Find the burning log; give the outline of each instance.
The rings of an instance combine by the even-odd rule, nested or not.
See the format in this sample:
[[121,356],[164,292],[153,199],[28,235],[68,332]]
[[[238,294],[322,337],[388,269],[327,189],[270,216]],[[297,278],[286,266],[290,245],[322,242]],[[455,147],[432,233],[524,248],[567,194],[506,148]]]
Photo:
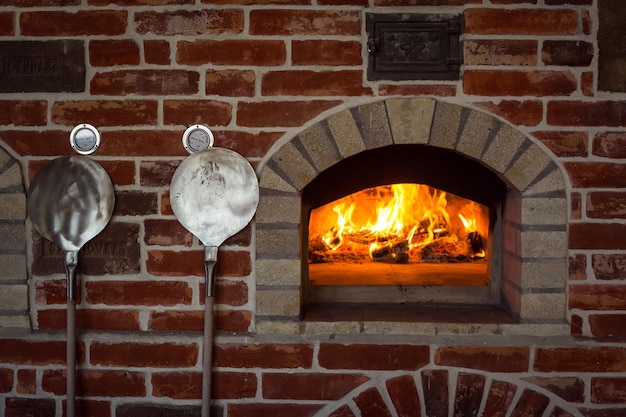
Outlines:
[[474,231],[469,233],[467,239],[469,246],[469,251],[468,249],[469,255],[473,258],[485,258],[485,254],[482,236],[478,232]]
[[370,254],[373,260],[377,262],[400,263],[409,263],[409,256],[408,251],[409,249],[408,240],[402,239],[387,244],[381,247],[377,247],[371,250]]

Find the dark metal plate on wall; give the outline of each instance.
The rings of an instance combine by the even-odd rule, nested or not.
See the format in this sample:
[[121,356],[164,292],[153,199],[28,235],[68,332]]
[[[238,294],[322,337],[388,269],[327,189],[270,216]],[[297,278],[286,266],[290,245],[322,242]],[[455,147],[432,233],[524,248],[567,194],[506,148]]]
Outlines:
[[462,32],[462,15],[436,14],[379,14],[367,13],[366,18],[366,28],[368,35],[368,80],[456,80],[460,78],[461,57],[460,36]]
[[10,41],[0,42],[0,93],[21,92],[83,92],[85,88],[85,54],[83,41],[75,40],[57,40],[53,41]]

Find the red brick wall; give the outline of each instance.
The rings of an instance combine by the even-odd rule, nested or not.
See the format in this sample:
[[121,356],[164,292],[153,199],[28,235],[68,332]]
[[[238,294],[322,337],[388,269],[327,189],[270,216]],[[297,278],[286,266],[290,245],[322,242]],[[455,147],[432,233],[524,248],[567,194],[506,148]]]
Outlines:
[[[251,2],[234,0],[90,1],[26,0],[0,3],[0,40],[84,39],[87,65],[85,93],[9,93],[0,95],[0,143],[23,164],[27,182],[46,161],[71,152],[67,134],[76,123],[87,122],[100,128],[103,143],[93,158],[106,167],[116,188],[115,220],[86,252],[104,255],[122,247],[121,256],[82,256],[78,318],[78,390],[80,415],[119,417],[142,415],[191,416],[199,413],[203,281],[202,248],[174,219],[167,196],[170,177],[186,153],[179,140],[187,124],[204,123],[215,132],[216,145],[232,149],[259,165],[279,138],[295,136],[308,122],[325,113],[386,96],[428,96],[482,109],[503,119],[546,146],[568,176],[570,207],[569,316],[573,338],[546,338],[459,336],[412,338],[401,335],[265,335],[254,338],[254,233],[251,227],[228,240],[218,256],[214,400],[217,416],[403,416],[418,408],[422,415],[502,415],[506,409],[514,416],[618,416],[626,414],[626,227],[624,223],[626,132],[624,95],[597,91],[597,0],[320,0]],[[35,330],[27,334],[3,333],[0,349],[0,413],[9,416],[61,416],[65,391],[65,296],[62,258],[34,233],[29,254],[31,316]],[[465,13],[464,72],[461,82],[365,82],[364,12],[424,11]]]

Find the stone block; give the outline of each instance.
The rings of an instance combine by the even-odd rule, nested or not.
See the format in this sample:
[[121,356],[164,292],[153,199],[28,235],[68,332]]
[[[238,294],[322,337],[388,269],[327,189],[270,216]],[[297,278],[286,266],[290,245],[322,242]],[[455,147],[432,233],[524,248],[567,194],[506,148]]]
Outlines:
[[25,226],[21,224],[0,224],[0,252],[13,252],[24,251],[26,243],[25,240]]
[[28,287],[24,284],[19,284],[9,285],[5,284],[0,287],[0,302],[1,310],[18,311],[24,311],[28,309]]
[[503,125],[483,155],[482,161],[500,173],[504,173],[511,161],[526,138],[522,133],[507,125]]
[[568,271],[568,265],[566,260],[560,259],[555,260],[543,260],[536,262],[529,260],[521,263],[521,284],[522,288],[535,288],[544,289],[546,288],[561,289],[565,288]]
[[26,269],[26,259],[25,255],[21,254],[17,255],[13,254],[7,254],[3,255],[0,255],[0,280],[11,280],[9,281],[24,280],[24,282],[27,278]]
[[527,225],[546,225],[561,226],[565,227],[567,223],[567,208],[568,203],[565,198],[523,198],[521,211],[522,217],[522,224]]
[[354,155],[366,149],[365,143],[354,118],[349,109],[344,111],[330,116],[327,119],[328,126],[334,138],[340,154],[344,158]]
[[543,178],[532,185],[524,191],[524,196],[532,196],[538,194],[561,192],[564,194],[565,192],[565,188],[563,174],[560,170],[556,169]]
[[363,136],[367,149],[373,149],[392,144],[393,142],[390,129],[384,102],[381,101],[360,106],[352,112],[354,113]]
[[272,156],[272,160],[287,177],[288,181],[298,190],[300,190],[318,175],[315,169],[304,156],[295,146],[291,141],[282,147]]
[[302,143],[308,155],[313,162],[318,171],[322,171],[339,162],[343,158],[339,155],[335,146],[323,124],[317,123],[298,135],[298,137]]
[[547,168],[549,164],[552,164],[552,161],[548,155],[537,145],[533,143],[526,150],[507,170],[505,174],[508,180],[519,190],[523,192],[538,176],[543,170]]
[[8,169],[0,174],[0,189],[9,188],[19,187],[23,187],[22,176],[20,165],[16,163],[11,165]]
[[522,294],[522,307],[520,317],[524,320],[565,320],[566,307],[566,295],[563,293],[530,293],[528,294]]
[[26,198],[25,194],[21,193],[16,193],[14,194],[0,194],[0,219],[5,220],[24,220],[26,217]]
[[291,316],[298,317],[300,312],[300,293],[298,289],[292,290],[257,290],[256,295],[256,314],[259,316]]
[[262,172],[260,177],[259,184],[261,188],[261,194],[263,194],[263,188],[267,189],[288,192],[296,192],[297,190],[283,178],[281,177],[274,171],[269,167],[265,166]]
[[496,128],[495,119],[491,116],[478,111],[472,111],[464,124],[462,132],[457,145],[456,150],[469,156],[479,159],[488,140],[491,136]]
[[567,255],[567,233],[564,231],[524,231],[521,235],[521,241],[522,245],[521,256],[524,258],[559,258],[564,259]]
[[438,102],[435,107],[431,132],[430,143],[431,145],[449,149],[454,149],[461,122],[463,107],[442,102]]
[[394,143],[399,144],[427,144],[429,139],[430,132],[435,106],[435,101],[431,99],[390,99],[385,101],[386,105]]
[[257,286],[288,285],[300,285],[301,267],[301,261],[298,259],[258,259],[256,262],[256,282]]
[[300,254],[300,233],[299,229],[257,229],[256,233],[257,237],[257,253],[258,257],[274,257],[278,256],[284,258],[299,258]]
[[295,193],[288,195],[261,195],[257,212],[256,213],[256,219],[257,223],[267,224],[276,223],[285,223],[300,224],[300,195]]

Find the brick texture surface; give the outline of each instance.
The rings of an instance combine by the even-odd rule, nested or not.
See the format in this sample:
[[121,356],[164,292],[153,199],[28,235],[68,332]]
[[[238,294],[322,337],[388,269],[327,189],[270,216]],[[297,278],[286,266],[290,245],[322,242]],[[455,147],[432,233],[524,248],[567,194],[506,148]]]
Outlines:
[[[31,178],[51,159],[72,153],[67,134],[78,123],[94,124],[103,138],[93,158],[105,168],[115,186],[116,205],[112,223],[79,253],[77,302],[78,414],[97,417],[196,416],[200,413],[205,276],[202,244],[176,220],[169,203],[169,186],[173,173],[187,155],[180,137],[189,124],[205,124],[213,131],[216,145],[245,155],[261,177],[263,196],[257,218],[221,246],[215,271],[212,412],[216,417],[494,416],[609,417],[626,415],[626,225],[626,101],[622,95],[603,90],[603,51],[598,41],[603,35],[606,8],[620,3],[601,0],[101,0],[5,0],[0,3],[0,35],[4,41],[80,40],[84,43],[85,91],[0,93],[0,177],[0,286],[6,305],[0,305],[0,413],[8,417],[65,415],[67,301],[63,251],[34,232],[24,206]],[[503,295],[512,311],[525,314],[521,324],[406,322],[395,316],[384,322],[301,322],[300,297],[309,289],[298,280],[303,270],[300,223],[310,207],[299,208],[301,190],[337,158],[346,158],[361,150],[407,142],[419,136],[419,146],[441,145],[488,165],[512,187],[532,195],[533,201],[512,191],[506,213],[532,213],[532,222],[506,217]],[[366,13],[409,13],[462,14],[461,76],[460,80],[368,80]],[[54,57],[6,57],[0,44],[0,85],[15,76],[58,76],[63,71]],[[429,112],[399,116],[399,98],[430,103],[438,111],[435,125]],[[431,51],[430,44],[405,44],[402,36],[392,39],[410,61]],[[468,342],[468,334],[486,336],[483,344]],[[546,300],[559,300],[564,305],[546,307]],[[425,132],[436,132],[431,144]]]

